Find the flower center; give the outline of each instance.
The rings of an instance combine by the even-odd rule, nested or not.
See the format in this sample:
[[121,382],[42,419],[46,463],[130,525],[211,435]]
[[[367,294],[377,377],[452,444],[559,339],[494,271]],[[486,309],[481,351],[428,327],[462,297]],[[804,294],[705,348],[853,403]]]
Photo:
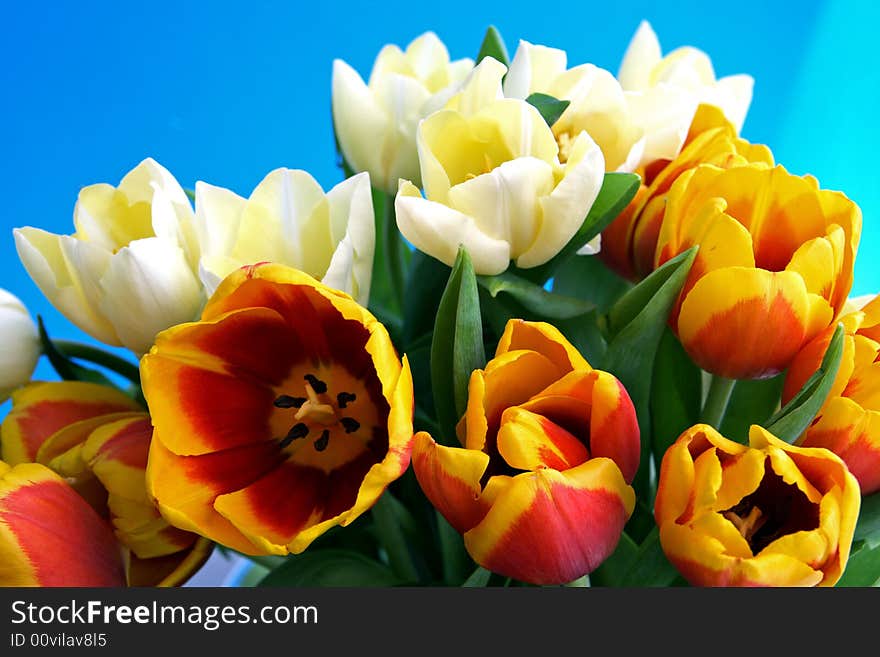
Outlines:
[[567,162],[572,146],[572,136],[570,132],[566,131],[563,131],[556,135],[556,139],[558,146],[558,157],[560,164],[564,164]]
[[329,394],[327,384],[312,373],[304,375],[305,397],[296,397],[285,394],[279,395],[274,402],[274,407],[297,409],[294,415],[295,423],[280,441],[279,445],[283,450],[295,441],[312,435],[319,434],[312,444],[318,452],[324,451],[329,443],[331,428],[339,425],[347,435],[360,429],[360,422],[353,418],[342,415],[348,404],[356,400],[356,394],[342,390],[333,399]]

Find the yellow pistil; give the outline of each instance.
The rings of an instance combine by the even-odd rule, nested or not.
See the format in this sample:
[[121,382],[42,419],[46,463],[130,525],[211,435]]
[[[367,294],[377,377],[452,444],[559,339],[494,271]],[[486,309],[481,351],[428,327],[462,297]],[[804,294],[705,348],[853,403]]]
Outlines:
[[732,511],[725,511],[722,515],[733,524],[748,543],[754,535],[765,523],[767,519],[757,506],[752,507],[747,516],[743,518]]
[[324,394],[319,396],[314,389],[310,382],[306,382],[305,387],[307,399],[297,411],[295,415],[295,420],[315,423],[327,426],[335,424],[338,420],[336,412],[333,406]]

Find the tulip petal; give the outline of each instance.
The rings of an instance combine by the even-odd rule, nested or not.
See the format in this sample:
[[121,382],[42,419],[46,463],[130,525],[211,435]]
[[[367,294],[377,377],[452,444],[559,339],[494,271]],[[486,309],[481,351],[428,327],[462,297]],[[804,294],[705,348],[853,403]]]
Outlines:
[[660,63],[662,56],[660,45],[656,34],[648,21],[642,20],[638,27],[626,50],[617,76],[625,90],[641,89],[650,85],[650,74],[656,65]]
[[581,441],[561,426],[542,416],[519,407],[510,407],[503,412],[497,438],[497,449],[508,465],[516,469],[530,471],[545,467],[562,471],[579,465],[590,458],[589,450]]
[[543,355],[557,366],[560,376],[572,370],[592,369],[580,353],[563,335],[557,328],[547,322],[535,322],[518,319],[512,319],[508,321],[496,349],[496,357],[508,351],[531,350]]

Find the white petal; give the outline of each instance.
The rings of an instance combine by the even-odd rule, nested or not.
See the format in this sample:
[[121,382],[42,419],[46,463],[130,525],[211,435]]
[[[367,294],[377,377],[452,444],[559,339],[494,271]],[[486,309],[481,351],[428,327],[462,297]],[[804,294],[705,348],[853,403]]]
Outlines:
[[713,90],[713,103],[722,108],[726,117],[734,126],[738,133],[741,132],[752,99],[754,80],[751,76],[744,74],[722,77]]
[[446,109],[455,109],[465,116],[476,113],[491,103],[504,97],[502,89],[502,80],[508,70],[506,66],[492,57],[485,57],[470,73],[464,81],[459,91],[449,99],[446,105]]
[[4,402],[13,390],[29,381],[38,361],[41,351],[36,325],[20,300],[6,290],[0,289],[0,403]]
[[439,72],[443,73],[444,77],[450,61],[449,53],[446,47],[434,32],[428,31],[418,37],[408,44],[405,53],[406,59],[414,74],[420,81],[427,81]]
[[99,307],[101,294],[97,283],[109,264],[111,253],[102,247],[67,236],[56,235],[37,228],[26,227],[13,230],[17,253],[28,273],[40,290],[57,309],[75,325],[99,341],[112,345],[119,345],[120,341],[112,325],[103,315]]
[[586,255],[586,256],[598,254],[601,249],[601,234],[599,234],[582,247],[576,251],[576,255]]
[[624,90],[640,90],[649,86],[651,73],[654,68],[661,60],[661,48],[656,34],[647,21],[642,21],[634,35],[625,53],[617,76]]
[[336,247],[328,267],[322,279],[325,284],[348,293],[365,307],[369,299],[375,244],[375,222],[369,176],[364,172],[338,184],[326,194],[330,207],[331,230]]
[[395,202],[397,225],[401,232],[415,247],[450,266],[454,264],[459,246],[465,246],[472,260],[475,272],[482,275],[492,275],[500,273],[508,268],[510,257],[510,247],[506,241],[494,239],[481,232],[472,218],[444,205],[423,199],[414,185],[408,181],[402,181]]
[[627,99],[636,122],[644,128],[645,142],[642,165],[646,165],[658,159],[674,159],[680,151],[685,140],[698,103],[697,97],[691,92],[677,87],[661,84],[642,92],[627,92]]
[[604,179],[605,165],[601,150],[585,131],[576,138],[567,163],[563,178],[549,196],[541,199],[543,214],[538,233],[529,248],[516,259],[517,265],[524,268],[534,267],[545,263],[558,253],[575,234],[582,224],[600,191]]
[[247,200],[225,188],[198,181],[195,186],[196,224],[201,254],[202,258],[228,255],[232,252],[238,233],[242,214]]
[[188,198],[177,180],[167,169],[151,158],[146,158],[127,174],[123,178],[118,186],[118,190],[126,195],[131,202],[151,202],[155,188],[162,188],[172,204],[189,205]]
[[188,265],[183,251],[179,246],[159,238],[149,238],[135,241],[112,256],[109,267],[100,282],[103,293],[101,311],[112,323],[123,345],[139,355],[146,353],[151,347],[158,332],[177,324],[195,320],[198,316],[203,301],[200,286]]
[[508,73],[504,80],[504,93],[506,97],[524,99],[534,92],[548,93],[549,87],[555,79],[566,71],[567,63],[567,55],[565,51],[540,45],[535,45],[521,39]]

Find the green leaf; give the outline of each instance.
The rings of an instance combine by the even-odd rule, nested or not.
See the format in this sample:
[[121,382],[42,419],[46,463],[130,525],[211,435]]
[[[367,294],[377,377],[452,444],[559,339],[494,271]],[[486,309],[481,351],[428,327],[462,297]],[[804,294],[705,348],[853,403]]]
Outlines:
[[760,380],[738,380],[735,384],[721,426],[721,433],[725,437],[743,444],[748,444],[748,436],[751,425],[755,424],[762,425],[778,410],[784,379],[782,374],[772,378]]
[[589,312],[594,309],[594,305],[587,301],[550,292],[541,286],[520,277],[509,270],[501,274],[493,276],[478,276],[477,280],[481,287],[487,290],[492,297],[496,298],[501,294],[507,295],[515,300],[524,308],[535,316],[546,319],[569,319]]
[[568,319],[556,319],[553,323],[582,355],[591,363],[596,362],[601,362],[607,350],[607,345],[599,324],[599,313],[594,311]]
[[592,256],[579,256],[570,258],[560,265],[553,278],[552,292],[591,301],[601,313],[606,313],[615,302],[627,291],[632,287],[632,283],[621,277],[614,272],[603,263],[600,258]]
[[464,587],[486,587],[489,583],[489,581],[492,576],[492,572],[482,567],[477,567],[474,571],[461,586]]
[[612,172],[605,174],[602,187],[579,230],[559,253],[543,265],[525,270],[521,270],[530,280],[542,284],[552,277],[561,264],[576,255],[577,251],[604,230],[620,213],[635,195],[640,185],[640,178],[637,174]]
[[679,573],[666,557],[660,544],[658,527],[655,526],[639,546],[624,532],[614,553],[593,572],[591,579],[594,585],[622,587],[668,587],[679,577]]
[[449,523],[439,512],[435,510],[437,526],[437,535],[440,546],[444,582],[449,585],[457,586],[465,581],[475,564],[468,554],[464,545],[463,536],[455,529]]
[[824,355],[820,367],[807,381],[797,395],[764,425],[769,432],[784,441],[792,443],[803,433],[813,420],[825,401],[836,377],[842,355],[844,342],[844,329],[842,324],[838,324]]
[[655,356],[672,307],[686,279],[699,247],[695,246],[665,263],[618,300],[609,313],[610,341],[601,368],[614,374],[626,388],[637,412],[641,437],[641,455],[639,469],[633,484],[640,498],[649,503],[653,495],[650,489],[650,473],[652,469],[651,443],[650,396]]
[[431,332],[442,295],[450,274],[450,267],[421,251],[415,251],[409,267],[404,297],[402,340],[404,351],[408,350],[415,340]]
[[260,581],[259,586],[266,587],[385,587],[409,584],[396,576],[388,567],[358,552],[342,549],[327,549],[306,552],[288,557],[286,561]]
[[591,573],[590,578],[593,586],[603,586],[610,587],[615,586],[626,577],[626,573],[631,569],[637,557],[639,548],[638,544],[624,531],[621,536],[614,552]]
[[466,407],[468,384],[472,371],[484,367],[486,360],[483,340],[481,315],[477,283],[470,257],[462,246],[458,253],[440,303],[435,321],[431,352],[431,376],[435,408],[440,426],[443,433],[439,442],[453,441],[457,421],[464,413]]
[[510,61],[508,53],[502,37],[495,26],[490,25],[487,30],[475,61],[475,65],[479,63],[485,57],[490,56],[497,60],[506,66],[509,66]]
[[880,545],[871,545],[866,540],[853,544],[851,551],[844,573],[835,586],[840,587],[871,587],[880,586]]
[[552,127],[561,116],[570,104],[570,100],[561,100],[547,94],[541,93],[531,93],[525,100],[537,109],[549,127]]
[[650,410],[652,430],[652,451],[659,464],[668,447],[686,430],[698,421],[701,409],[702,389],[702,372],[689,357],[671,330],[666,326],[660,341],[654,364],[651,391]]
[[880,492],[876,492],[862,498],[859,514],[854,536],[854,541],[864,540],[868,542],[872,545],[880,544]]
[[44,324],[42,317],[37,315],[38,332],[42,350],[60,378],[67,381],[81,381],[101,384],[117,388],[116,384],[104,374],[96,370],[84,367],[76,363],[65,355],[58,349],[50,338]]
[[412,536],[417,533],[414,520],[402,503],[386,490],[372,508],[371,512],[374,520],[379,541],[387,553],[389,562],[394,573],[403,580],[415,582],[420,580],[420,566],[425,569],[424,563],[419,564],[418,554],[410,548],[410,543],[407,539],[407,535]]

